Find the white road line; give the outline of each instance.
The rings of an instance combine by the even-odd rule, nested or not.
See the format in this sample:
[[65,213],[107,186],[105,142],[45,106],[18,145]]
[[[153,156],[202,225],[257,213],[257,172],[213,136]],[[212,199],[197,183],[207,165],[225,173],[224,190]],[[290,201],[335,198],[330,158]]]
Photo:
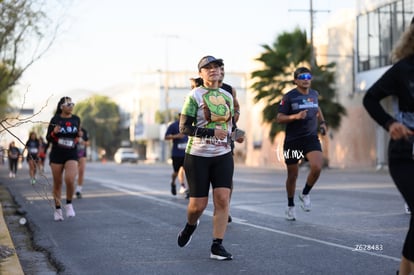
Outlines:
[[[400,263],[400,259],[395,257],[376,253],[371,251],[363,250],[357,250],[353,247],[346,246],[318,239],[300,235],[287,232],[246,222],[233,216],[233,223],[239,224],[266,231],[276,233],[282,235],[300,239],[321,244],[333,247],[339,248],[357,253],[361,253],[366,254],[377,257],[393,260]],[[155,197],[151,195],[144,194],[141,192],[145,192],[149,193],[154,191],[153,189],[145,188],[137,186],[133,186],[126,184],[119,183],[115,183],[111,181],[100,180],[100,182],[105,181],[102,185],[108,188],[127,193],[128,194],[136,196],[159,202],[164,204],[173,205],[179,208],[184,209],[188,208],[184,205],[180,205],[173,201],[169,201],[164,199]],[[213,212],[206,210],[202,214],[213,217]],[[132,191],[129,189],[138,190],[136,191]]]
[[236,223],[267,231],[277,233],[283,235],[297,238],[330,246],[352,251],[353,252],[368,254],[373,256],[380,257],[393,260],[399,262],[400,262],[400,259],[395,257],[390,256],[376,253],[370,251],[360,250],[355,250],[355,248],[342,245],[313,238],[300,235],[291,233],[284,231],[274,229],[257,225],[249,223],[242,221],[238,221],[234,222]]

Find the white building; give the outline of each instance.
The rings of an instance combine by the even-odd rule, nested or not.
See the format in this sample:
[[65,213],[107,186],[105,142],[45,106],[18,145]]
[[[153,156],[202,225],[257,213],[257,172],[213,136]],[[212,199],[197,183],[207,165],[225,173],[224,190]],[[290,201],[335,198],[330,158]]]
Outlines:
[[[194,72],[168,72],[159,71],[155,72],[140,73],[137,77],[136,80],[135,92],[127,99],[134,104],[131,111],[130,132],[131,141],[145,141],[146,145],[146,159],[165,161],[170,158],[170,142],[164,142],[164,136],[167,126],[174,118],[170,117],[168,123],[160,124],[156,121],[156,113],[159,111],[171,110],[177,114],[180,112],[185,99],[191,88],[190,78],[199,76]],[[242,111],[246,105],[246,83],[247,75],[242,73],[226,72],[225,82],[231,85],[236,89]],[[242,144],[236,146],[237,155],[245,156],[245,149]],[[238,124],[241,129],[245,129],[246,125],[246,116],[242,116]]]

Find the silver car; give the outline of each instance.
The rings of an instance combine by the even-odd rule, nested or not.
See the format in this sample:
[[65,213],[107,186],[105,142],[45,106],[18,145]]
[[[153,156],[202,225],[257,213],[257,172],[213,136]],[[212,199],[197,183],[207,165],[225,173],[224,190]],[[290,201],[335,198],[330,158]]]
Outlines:
[[139,158],[139,156],[136,151],[132,148],[119,148],[114,155],[114,159],[115,163],[121,164],[127,162],[133,163],[137,163]]

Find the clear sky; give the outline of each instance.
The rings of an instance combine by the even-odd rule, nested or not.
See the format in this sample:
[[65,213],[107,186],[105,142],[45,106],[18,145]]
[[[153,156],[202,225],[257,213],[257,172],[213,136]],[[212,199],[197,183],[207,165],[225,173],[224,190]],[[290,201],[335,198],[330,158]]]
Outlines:
[[[261,44],[272,44],[276,37],[283,32],[291,32],[296,26],[309,31],[310,15],[308,11],[310,7],[310,0],[287,1],[283,0],[219,0],[201,1],[179,0],[152,0],[148,1],[126,0],[75,0],[67,12],[65,19],[65,31],[60,33],[57,40],[49,51],[38,61],[27,70],[21,82],[27,94],[28,99],[43,102],[53,94],[51,103],[54,107],[61,95],[68,95],[73,89],[101,90],[120,83],[132,81],[134,75],[142,71],[171,70],[184,70],[197,72],[196,65],[201,57],[208,54],[219,58],[223,58],[227,71],[248,72],[253,69],[253,59],[262,52]],[[334,16],[339,9],[355,9],[355,1],[312,0],[315,11],[314,24],[316,30]]]

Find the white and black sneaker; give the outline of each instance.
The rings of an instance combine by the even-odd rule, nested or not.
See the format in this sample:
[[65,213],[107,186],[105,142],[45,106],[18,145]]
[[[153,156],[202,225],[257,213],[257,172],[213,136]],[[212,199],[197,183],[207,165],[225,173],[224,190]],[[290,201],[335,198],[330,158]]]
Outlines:
[[198,222],[194,225],[193,226],[186,224],[185,228],[179,232],[177,240],[178,246],[182,247],[186,247],[191,241],[193,232],[194,232],[197,227],[199,223],[199,220],[196,221]]
[[62,209],[58,208],[60,209],[55,209],[54,214],[54,220],[57,221],[62,221],[64,220],[63,215]]
[[295,221],[296,219],[296,215],[295,206],[288,206],[286,209],[285,213],[286,217],[287,220],[291,221]]
[[309,194],[305,195],[304,194],[300,194],[299,197],[300,201],[301,199],[302,204],[301,206],[304,211],[307,212],[311,211],[312,206],[311,203],[310,196]]
[[75,217],[75,212],[72,204],[70,203],[71,204],[66,204],[65,206],[66,216],[67,218],[74,217]]
[[213,243],[211,247],[211,251],[210,258],[222,261],[227,260],[232,260],[233,258],[232,254],[226,251],[222,244],[214,243]]

